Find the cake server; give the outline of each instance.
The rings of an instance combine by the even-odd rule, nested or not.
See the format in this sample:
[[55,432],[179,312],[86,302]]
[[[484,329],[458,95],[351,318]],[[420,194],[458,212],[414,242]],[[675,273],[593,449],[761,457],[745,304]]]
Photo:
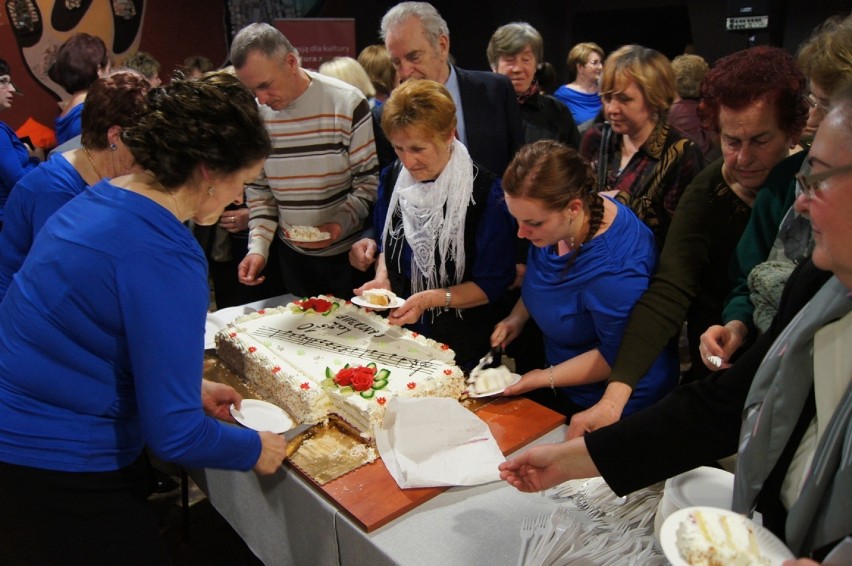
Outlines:
[[500,365],[502,358],[502,347],[498,345],[494,347],[482,357],[474,368],[469,372],[469,376],[473,376],[477,372],[487,366],[491,367],[495,367]]

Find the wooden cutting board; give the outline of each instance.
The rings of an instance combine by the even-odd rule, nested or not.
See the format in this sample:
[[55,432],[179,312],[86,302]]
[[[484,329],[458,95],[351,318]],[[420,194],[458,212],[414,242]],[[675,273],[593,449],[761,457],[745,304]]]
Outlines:
[[[448,489],[447,487],[400,489],[380,458],[372,463],[359,468],[322,486],[318,485],[306,474],[301,475],[314,484],[317,490],[368,532],[377,529]],[[525,398],[499,398],[475,410],[476,414],[489,425],[491,431],[504,455],[515,451],[564,423],[564,416]],[[298,468],[290,468],[301,472]]]
[[[372,463],[361,467],[323,485],[319,485],[307,474],[295,466],[289,466],[313,485],[326,498],[368,532],[375,530],[448,489],[447,487],[400,489],[380,458]],[[489,427],[504,455],[515,451],[556,428],[565,422],[564,416],[525,398],[472,399],[465,402]],[[236,375],[216,360],[215,355],[207,355],[205,361],[205,377],[210,380],[230,384],[247,399],[255,396]]]

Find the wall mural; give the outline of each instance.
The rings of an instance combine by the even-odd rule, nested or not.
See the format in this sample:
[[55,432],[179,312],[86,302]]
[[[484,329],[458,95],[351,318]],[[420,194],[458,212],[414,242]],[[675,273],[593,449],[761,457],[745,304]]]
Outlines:
[[47,69],[57,48],[72,34],[83,32],[100,37],[106,45],[114,62],[119,61],[138,50],[144,13],[144,0],[5,0],[5,8],[9,23],[22,56],[34,77],[58,98],[63,99],[69,96],[62,88],[47,77]]

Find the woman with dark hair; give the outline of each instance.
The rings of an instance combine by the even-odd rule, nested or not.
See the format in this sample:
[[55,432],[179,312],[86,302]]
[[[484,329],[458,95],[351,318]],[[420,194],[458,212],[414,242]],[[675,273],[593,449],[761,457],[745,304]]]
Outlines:
[[275,473],[284,458],[286,442],[280,435],[228,426],[204,415],[203,407],[219,417],[227,414],[229,403],[241,403],[228,387],[225,395],[202,379],[204,327],[209,299],[206,260],[184,221],[213,224],[227,204],[243,199],[243,184],[257,177],[272,146],[253,95],[233,76],[218,73],[197,81],[177,81],[149,92],[147,111],[120,136],[142,171],[100,182],[77,196],[47,221],[0,306],[0,413],[0,529],[4,534],[4,559],[44,564],[64,563],[72,556],[91,564],[167,564],[166,550],[147,501],[148,479],[141,455],[145,445],[161,459],[189,467],[214,467]]
[[662,249],[678,200],[686,187],[705,165],[698,145],[668,123],[667,114],[676,94],[674,73],[670,61],[658,51],[637,45],[626,45],[611,53],[605,63],[600,89],[606,123],[591,127],[586,131],[580,146],[580,154],[595,166],[599,191],[615,191],[617,199],[630,207],[654,232],[658,247]]
[[108,75],[110,71],[110,58],[104,42],[99,37],[79,32],[66,40],[59,48],[47,72],[49,78],[67,91],[71,98],[63,103],[63,109],[55,122],[55,130],[58,145],[81,133],[81,120],[82,108],[88,89],[95,80]]
[[[43,157],[43,153],[39,150],[28,148],[8,125],[0,120],[0,231],[2,231],[5,223],[5,209],[7,200],[15,183],[38,165]],[[11,108],[13,96],[17,93],[15,86],[11,81],[10,68],[5,60],[0,59],[0,113]]]
[[54,154],[32,173],[17,183],[6,205],[5,214],[5,228],[0,235],[0,302],[5,296],[14,274],[19,270],[31,248],[36,235],[47,220],[62,206],[85,189],[105,178],[116,178],[130,173],[134,167],[134,159],[121,137],[123,130],[135,124],[146,110],[149,85],[144,78],[128,73],[117,73],[105,79],[97,79],[91,87],[82,114],[82,147],[60,154]]
[[214,68],[212,62],[206,57],[199,55],[193,55],[184,59],[181,69],[185,78],[191,80],[198,79],[206,73],[211,72]]
[[[491,337],[492,345],[505,347],[520,334],[531,316],[544,334],[547,368],[528,371],[518,383],[505,389],[504,395],[515,395],[541,389],[533,398],[568,416],[595,404],[603,393],[629,315],[635,303],[646,289],[656,266],[657,252],[652,233],[627,207],[597,192],[594,174],[589,165],[572,149],[551,141],[541,141],[522,148],[507,168],[502,181],[507,206],[519,225],[518,235],[532,242],[520,298],[509,316],[495,327]],[[676,385],[678,371],[674,350],[659,353],[628,404],[626,414],[655,403]]]
[[686,319],[691,365],[688,380],[700,378],[708,372],[699,353],[700,335],[707,327],[720,322],[724,300],[732,289],[729,273],[736,247],[749,219],[757,192],[763,185],[769,173],[796,145],[807,118],[804,77],[791,56],[780,48],[761,46],[733,53],[717,61],[702,83],[702,104],[708,120],[719,130],[723,157],[702,171],[682,195],[652,283],[633,309],[603,400],[591,409],[572,418],[569,435],[576,436],[618,420],[633,387],[638,384],[658,353],[678,336]]
[[382,128],[398,156],[397,162],[383,171],[374,214],[375,232],[378,236],[379,250],[375,278],[354,291],[359,294],[370,288],[385,288],[406,299],[400,307],[392,310],[388,318],[391,324],[406,325],[426,336],[447,344],[455,351],[457,363],[462,367],[472,367],[489,348],[488,332],[502,315],[493,305],[506,294],[515,272],[513,248],[513,225],[502,199],[499,178],[473,162],[464,145],[455,137],[456,109],[449,91],[437,82],[425,80],[407,81],[396,88],[384,106]]

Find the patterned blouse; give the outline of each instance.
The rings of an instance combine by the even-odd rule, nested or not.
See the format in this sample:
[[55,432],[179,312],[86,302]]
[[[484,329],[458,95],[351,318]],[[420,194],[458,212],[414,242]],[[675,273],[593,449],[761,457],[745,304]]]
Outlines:
[[598,177],[600,191],[618,190],[616,199],[630,207],[654,232],[658,248],[662,249],[675,209],[684,190],[705,165],[700,148],[686,136],[665,121],[660,121],[641,148],[634,154],[623,170],[619,170],[621,159],[621,135],[613,133],[608,123],[591,127],[586,131],[580,146],[580,154],[595,167]]

